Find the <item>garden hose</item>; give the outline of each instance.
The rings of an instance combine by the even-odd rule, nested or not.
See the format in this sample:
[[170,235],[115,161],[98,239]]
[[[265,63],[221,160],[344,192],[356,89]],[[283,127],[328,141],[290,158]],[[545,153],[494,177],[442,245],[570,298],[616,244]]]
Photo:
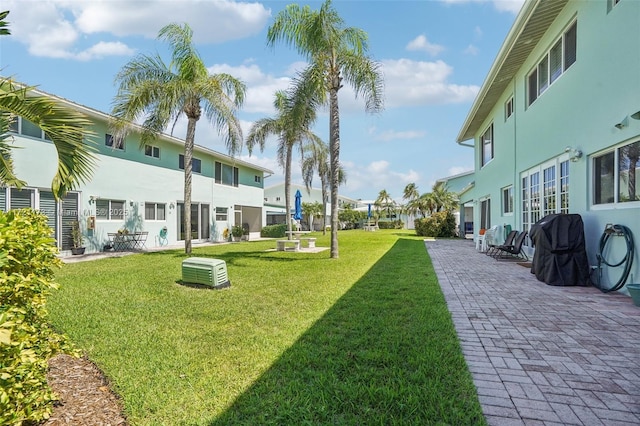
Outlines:
[[[595,286],[605,293],[620,290],[624,285],[631,271],[635,250],[633,236],[630,229],[623,225],[615,224],[617,225],[607,226],[600,239],[598,253],[596,254],[597,262],[597,273]],[[611,236],[623,236],[626,244],[626,254],[620,261],[615,263],[606,260],[603,254]],[[622,274],[619,280],[610,288],[603,288],[602,281],[602,275],[603,265],[614,268],[624,265]]]

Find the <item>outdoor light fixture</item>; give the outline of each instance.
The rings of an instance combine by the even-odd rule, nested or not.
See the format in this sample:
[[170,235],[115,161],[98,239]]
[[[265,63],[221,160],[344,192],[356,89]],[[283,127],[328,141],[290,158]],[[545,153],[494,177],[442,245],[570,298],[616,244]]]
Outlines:
[[[628,126],[628,124],[629,116],[625,116],[622,121],[614,125],[616,128],[621,129]],[[640,119],[640,114],[639,116]],[[640,111],[638,112],[640,113]],[[638,114],[637,112],[636,114]]]
[[169,207],[170,209],[174,209],[175,207],[175,206],[174,202],[170,202]]
[[635,112],[635,113],[631,115],[631,119],[632,118],[636,120],[640,120],[640,111],[639,111]]
[[569,146],[567,146],[564,150],[565,153],[569,153],[570,154],[569,158],[571,162],[576,162],[581,158],[583,154],[582,151],[576,148],[575,149]]

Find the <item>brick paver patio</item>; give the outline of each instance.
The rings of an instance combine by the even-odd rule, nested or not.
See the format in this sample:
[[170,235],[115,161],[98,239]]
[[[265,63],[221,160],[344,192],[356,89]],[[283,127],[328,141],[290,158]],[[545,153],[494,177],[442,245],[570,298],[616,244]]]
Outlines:
[[640,308],[633,305],[630,297],[622,294],[604,294],[593,287],[554,287],[538,281],[528,268],[513,262],[498,261],[476,251],[472,242],[459,240],[425,241],[448,305],[487,420],[490,425],[640,425]]

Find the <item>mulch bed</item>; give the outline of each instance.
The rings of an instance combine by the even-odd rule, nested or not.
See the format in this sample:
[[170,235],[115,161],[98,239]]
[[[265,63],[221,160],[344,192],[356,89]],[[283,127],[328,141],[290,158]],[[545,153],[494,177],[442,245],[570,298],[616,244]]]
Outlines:
[[108,382],[98,367],[86,357],[76,358],[66,355],[59,355],[49,360],[48,383],[59,399],[50,418],[40,425],[45,426],[71,425],[78,426],[124,426],[128,423],[122,412],[122,408],[119,398],[110,390]]

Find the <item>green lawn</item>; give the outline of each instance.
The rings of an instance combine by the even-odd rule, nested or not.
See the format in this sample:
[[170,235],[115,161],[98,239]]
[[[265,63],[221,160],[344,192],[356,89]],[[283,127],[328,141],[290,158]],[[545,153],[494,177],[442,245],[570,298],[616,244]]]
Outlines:
[[[180,286],[182,251],[157,252],[65,265],[59,275],[61,289],[52,296],[48,305],[54,325],[69,336],[107,374],[122,399],[131,425],[296,425],[485,424],[470,375],[463,358],[447,308],[422,240],[409,232],[388,230],[379,232],[345,231],[340,233],[340,259],[329,259],[329,251],[315,254],[265,251],[276,246],[273,240],[195,248],[192,255],[226,260],[232,287],[220,291]],[[318,235],[317,246],[329,246],[329,236]]]

